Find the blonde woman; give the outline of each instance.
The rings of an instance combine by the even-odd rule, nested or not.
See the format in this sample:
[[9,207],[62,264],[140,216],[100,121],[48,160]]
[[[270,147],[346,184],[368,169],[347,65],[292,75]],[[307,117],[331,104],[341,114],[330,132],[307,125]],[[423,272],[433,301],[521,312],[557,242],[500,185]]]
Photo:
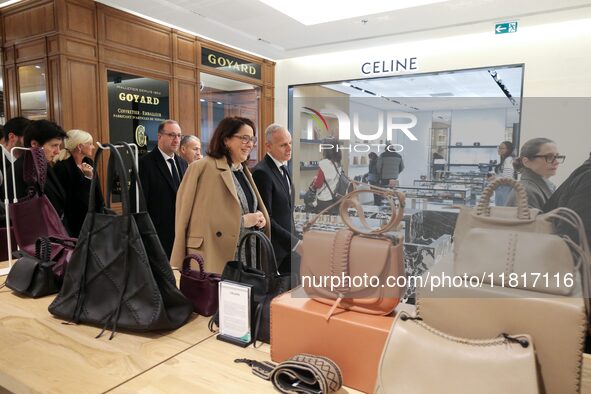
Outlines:
[[[66,202],[64,212],[64,222],[71,236],[78,237],[88,209],[89,195],[92,177],[93,177],[93,159],[95,148],[92,135],[86,131],[73,129],[67,132],[68,138],[64,140],[65,148],[61,150],[54,160],[54,171],[58,178],[66,194]],[[96,191],[97,206],[101,211],[103,208],[103,201],[99,186]]]

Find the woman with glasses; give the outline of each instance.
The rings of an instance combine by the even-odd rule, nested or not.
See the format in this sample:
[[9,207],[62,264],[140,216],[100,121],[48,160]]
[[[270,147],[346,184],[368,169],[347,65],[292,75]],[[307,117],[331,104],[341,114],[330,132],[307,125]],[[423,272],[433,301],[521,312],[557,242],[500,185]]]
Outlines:
[[[542,209],[551,196],[555,189],[555,185],[549,181],[549,178],[555,175],[559,164],[564,162],[565,156],[559,154],[556,144],[552,140],[545,138],[535,138],[529,140],[522,146],[519,157],[515,159],[513,165],[516,171],[521,174],[520,180],[527,194],[529,207],[534,208]],[[507,201],[507,206],[517,206],[516,193],[514,189],[510,194]]]
[[[74,129],[67,132],[67,137],[64,142],[65,148],[53,159],[56,164],[54,166],[54,171],[65,192],[66,199],[64,209],[64,223],[72,237],[78,237],[88,209],[88,205],[91,182],[93,175],[93,160],[95,148],[92,135],[86,131]],[[102,195],[99,188],[97,188],[96,197],[100,209],[102,209],[103,202]]]
[[256,144],[255,125],[250,119],[239,117],[226,117],[219,123],[210,141],[206,157],[189,166],[177,193],[176,208],[175,238],[171,261],[174,267],[180,267],[185,256],[190,253],[200,254],[204,258],[206,271],[221,273],[226,263],[231,260],[240,259],[244,261],[244,256],[236,256],[238,243],[242,235],[254,229],[264,229],[266,235],[270,236],[269,216],[246,164],[250,153]]

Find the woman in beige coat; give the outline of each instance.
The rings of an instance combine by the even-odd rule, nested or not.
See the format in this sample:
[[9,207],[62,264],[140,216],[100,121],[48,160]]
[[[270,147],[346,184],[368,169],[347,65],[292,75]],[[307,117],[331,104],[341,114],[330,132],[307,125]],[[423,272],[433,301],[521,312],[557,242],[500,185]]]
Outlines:
[[237,246],[241,235],[255,228],[262,229],[270,236],[269,216],[249,171],[245,165],[249,155],[256,143],[255,126],[251,120],[239,117],[227,117],[220,122],[213,135],[205,158],[190,165],[177,192],[175,230],[175,239],[170,263],[175,267],[180,267],[185,256],[190,253],[200,254],[204,258],[206,271],[221,273],[226,263],[236,258]]

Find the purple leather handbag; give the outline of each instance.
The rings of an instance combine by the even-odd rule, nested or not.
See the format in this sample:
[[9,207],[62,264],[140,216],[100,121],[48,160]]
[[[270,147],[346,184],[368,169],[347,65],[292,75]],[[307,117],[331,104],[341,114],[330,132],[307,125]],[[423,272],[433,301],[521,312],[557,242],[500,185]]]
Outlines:
[[14,236],[18,247],[33,256],[35,252],[35,245],[37,238],[51,236],[68,237],[68,233],[58,215],[55,209],[44,193],[44,187],[47,175],[47,162],[42,149],[38,148],[34,148],[25,152],[24,163],[24,179],[26,183],[32,186],[29,190],[29,195],[21,199],[16,203],[11,203],[8,207],[13,226]]
[[[218,284],[221,279],[221,275],[216,273],[208,273],[204,271],[204,264],[203,259],[200,255],[190,254],[185,257],[182,265],[180,283],[180,290],[184,296],[188,298],[192,303],[194,307],[194,312],[203,316],[210,316],[217,312],[218,308]],[[190,267],[191,260],[196,260],[199,265],[199,271],[193,270]]]

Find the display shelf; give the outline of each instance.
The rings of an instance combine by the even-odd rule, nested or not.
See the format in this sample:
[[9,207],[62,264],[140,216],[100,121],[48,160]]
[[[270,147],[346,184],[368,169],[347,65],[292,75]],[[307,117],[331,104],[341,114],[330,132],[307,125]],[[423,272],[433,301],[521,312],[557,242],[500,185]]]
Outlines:
[[317,170],[320,167],[317,165],[313,166],[300,166],[300,170],[303,171]]
[[471,195],[471,189],[466,187],[458,188],[442,188],[426,187],[404,186],[399,186],[396,190],[404,192],[407,198],[425,198],[431,201],[432,200],[439,201],[444,200],[465,201],[470,199]]
[[479,165],[478,163],[474,164],[475,163],[467,163],[463,164],[461,163],[449,163],[446,165],[451,166],[474,166],[478,167]]
[[499,147],[495,145],[483,145],[479,146],[469,145],[459,145],[461,146],[455,145],[449,145],[448,148],[458,148],[467,149],[465,148],[472,149],[496,149]]

